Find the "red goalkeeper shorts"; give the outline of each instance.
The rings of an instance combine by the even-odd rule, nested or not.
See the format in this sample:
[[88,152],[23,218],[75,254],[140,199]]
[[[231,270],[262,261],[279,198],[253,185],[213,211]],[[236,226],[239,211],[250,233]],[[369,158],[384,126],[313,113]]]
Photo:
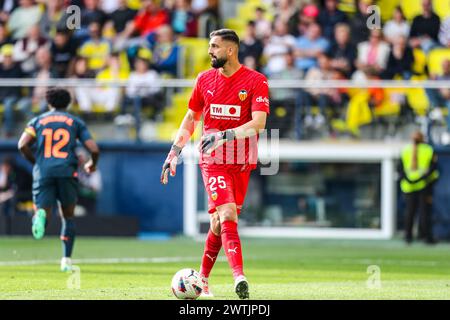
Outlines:
[[208,197],[208,212],[211,214],[215,212],[217,206],[229,203],[235,203],[237,207],[237,213],[239,214],[242,208],[247,190],[251,172],[250,170],[239,172],[217,171],[210,171],[202,168],[201,172]]

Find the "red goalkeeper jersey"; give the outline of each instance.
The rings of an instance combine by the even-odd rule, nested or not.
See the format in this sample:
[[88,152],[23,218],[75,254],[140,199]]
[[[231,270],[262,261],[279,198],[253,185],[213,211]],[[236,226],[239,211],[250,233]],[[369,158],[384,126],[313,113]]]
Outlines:
[[[230,78],[222,75],[218,69],[211,69],[199,74],[189,102],[189,108],[196,112],[202,111],[204,121],[203,134],[236,128],[252,120],[252,112],[257,111],[269,112],[269,92],[267,78],[262,74],[242,65]],[[217,149],[210,156],[200,155],[200,165],[211,170],[218,169],[224,169],[236,171],[241,171],[255,169],[257,162],[257,135],[249,138],[230,141]]]

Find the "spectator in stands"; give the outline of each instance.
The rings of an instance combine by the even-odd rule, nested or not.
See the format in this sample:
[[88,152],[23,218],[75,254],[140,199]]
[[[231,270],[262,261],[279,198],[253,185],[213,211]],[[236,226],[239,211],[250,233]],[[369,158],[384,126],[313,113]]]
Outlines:
[[373,0],[357,0],[358,4],[358,10],[354,16],[350,19],[351,37],[352,43],[355,45],[368,40],[371,30],[367,26],[367,21],[370,17],[370,13],[368,13],[368,8],[373,4]]
[[[426,91],[432,108],[438,108],[445,107],[448,109],[447,122],[448,131],[450,134],[450,89],[448,88],[435,89],[431,88],[427,88]],[[450,81],[450,59],[448,59],[443,61],[442,66],[442,74],[440,75],[431,74],[430,77],[431,80],[435,80]]]
[[109,41],[102,37],[101,32],[101,24],[98,22],[92,22],[89,26],[89,33],[90,39],[83,44],[80,49],[79,52],[80,55],[88,59],[89,68],[97,72],[105,66],[107,59],[111,52],[111,45]]
[[84,0],[64,0],[67,2],[71,5],[74,5],[80,7],[78,8],[83,8],[85,7]]
[[[272,32],[272,26],[269,20],[265,18],[265,9],[262,7],[257,7],[255,11],[255,27],[256,37],[259,39],[264,40],[270,37]],[[275,21],[277,21],[276,18]]]
[[334,34],[335,41],[332,45],[328,51],[328,55],[331,59],[331,66],[345,75],[346,78],[350,78],[351,75],[355,69],[354,62],[356,58],[356,47],[351,43],[350,36],[350,29],[349,25],[342,23],[338,23],[335,28],[335,36]]
[[275,19],[280,19],[285,23],[287,24],[288,22],[292,17],[295,13],[295,7],[292,0],[280,0],[276,2],[275,11]]
[[219,15],[219,0],[193,0],[192,3],[192,8],[197,16],[201,16],[202,14],[209,13],[214,15],[218,17]]
[[421,15],[416,16],[413,20],[411,27],[409,36],[410,38],[410,46],[414,48],[421,48],[427,54],[431,49],[437,45],[438,41],[438,36],[440,28],[440,20],[439,16],[434,13],[432,7],[432,0],[422,0],[422,5],[423,11]]
[[120,5],[121,0],[106,0],[108,1],[103,0],[101,1],[100,2],[100,9],[108,15],[110,14],[119,8],[121,4]]
[[262,41],[256,37],[256,30],[254,21],[248,21],[247,26],[244,37],[241,38],[239,50],[239,61],[245,61],[245,59],[252,59],[256,70],[260,70],[261,65],[260,64],[260,60],[264,49],[264,45]]
[[14,57],[15,61],[19,62],[23,71],[25,75],[31,75],[36,69],[36,57],[35,57],[37,50],[41,47],[49,44],[47,39],[41,35],[39,25],[33,25],[29,30],[26,38],[21,39],[16,42],[14,46]]
[[393,18],[391,20],[387,21],[383,28],[383,32],[387,41],[393,44],[396,38],[401,36],[408,38],[410,30],[410,26],[404,15],[402,8],[398,5],[394,10],[393,14]]
[[76,55],[77,47],[75,42],[70,31],[64,28],[57,31],[53,40],[52,41],[50,48],[52,59],[52,63],[55,72],[58,78],[63,78],[68,76],[68,67],[73,59]]
[[151,107],[153,110],[151,117],[154,121],[159,116],[163,108],[163,97],[161,88],[158,84],[160,77],[156,70],[150,69],[151,53],[148,49],[141,49],[139,52],[134,64],[135,69],[130,75],[126,89],[121,113],[125,115],[128,105],[133,105],[133,114],[136,126],[136,136],[139,141],[139,134],[141,125],[141,112],[144,107]]
[[[95,72],[89,69],[88,64],[88,60],[81,56],[76,56],[69,66],[68,77],[72,79],[78,79],[82,80],[87,79],[91,79],[95,78]],[[71,91],[71,93],[75,98],[78,103],[79,109],[84,112],[90,112],[92,104],[91,105],[90,97],[95,94],[95,89],[97,88],[86,86],[75,86]]]
[[334,29],[337,24],[343,23],[347,23],[347,18],[344,12],[341,11],[337,8],[338,2],[337,0],[325,0],[325,9],[320,12],[318,18],[318,22],[322,29],[322,33],[325,38],[330,42],[334,42]]
[[163,25],[157,29],[156,34],[155,42],[153,48],[153,67],[160,73],[162,73],[172,77],[176,77],[178,73],[178,62],[179,48],[175,40],[172,28],[168,25]]
[[308,27],[311,23],[316,23],[320,12],[317,6],[313,4],[308,4],[296,11],[296,12],[291,18],[288,22],[289,33],[294,36],[297,37],[305,34]]
[[191,6],[194,13],[197,18],[198,22],[198,36],[204,38],[208,38],[210,33],[211,32],[218,29],[221,24],[219,10],[220,12],[219,4],[219,0],[193,0]]
[[6,26],[5,23],[1,22],[0,23],[0,48],[4,45],[13,43],[12,39],[10,37]]
[[[90,34],[90,27],[93,22],[100,24],[100,29],[101,31],[108,18],[107,14],[101,9],[100,4],[100,0],[84,0],[84,6],[81,11],[80,24],[80,28],[76,28],[74,34],[74,38],[81,41],[81,43],[85,41],[89,36]],[[64,21],[68,17],[63,17]]]
[[275,20],[274,25],[274,29],[273,33],[268,40],[264,48],[263,54],[267,62],[264,69],[264,73],[269,76],[274,73],[282,72],[286,67],[285,54],[291,50],[293,50],[295,46],[295,39],[292,35],[288,34],[287,25],[283,21],[279,20]]
[[197,19],[191,7],[191,0],[174,0],[174,7],[171,11],[170,17],[171,23],[172,28],[175,33],[188,37],[196,37],[198,32],[197,23]]
[[44,112],[47,108],[46,93],[48,87],[44,85],[46,84],[49,79],[56,78],[57,75],[52,66],[52,59],[50,51],[48,47],[40,47],[36,52],[35,56],[37,68],[31,75],[31,77],[37,80],[39,84],[32,89],[32,93],[30,97],[25,98],[21,99],[18,104],[20,109],[25,110],[31,110],[36,106],[40,112]]
[[443,21],[440,27],[439,36],[438,34],[440,44],[445,47],[450,48],[450,16]]
[[19,4],[19,0],[0,0],[0,22],[2,23],[6,23],[9,19],[9,17],[12,11],[17,8]]
[[111,23],[114,31],[117,35],[123,32],[126,28],[127,24],[132,23],[133,20],[137,13],[137,11],[129,8],[127,5],[127,0],[118,0],[118,6],[116,10],[109,14],[109,23]]
[[393,43],[391,47],[386,69],[382,74],[382,78],[389,79],[394,79],[394,77],[399,76],[403,79],[408,80],[412,75],[412,69],[414,61],[414,56],[412,50],[408,45],[407,37],[401,36],[397,36]]
[[353,74],[353,79],[363,79],[368,78],[364,75],[364,71],[369,68],[375,71],[379,76],[386,68],[390,52],[390,48],[388,44],[383,40],[383,35],[381,29],[373,29],[371,31],[369,40],[358,44],[356,66],[358,70]]
[[66,27],[65,13],[64,6],[64,0],[47,0],[46,3],[46,9],[42,15],[41,19],[39,23],[40,29],[42,35],[49,39],[53,39],[55,37],[57,29],[61,28]]
[[[273,73],[267,78],[270,80],[298,80],[303,78],[303,73],[295,67],[295,58],[292,50],[287,51],[284,56],[286,63],[286,68],[277,73]],[[271,104],[275,105],[280,104],[289,107],[295,105],[296,93],[296,89],[288,88],[275,88],[270,91]]]
[[294,52],[296,59],[296,67],[302,71],[306,73],[309,69],[317,65],[317,57],[328,50],[329,46],[328,40],[321,36],[321,30],[320,26],[316,23],[309,24],[309,26],[305,35],[297,38],[296,40]]
[[[20,100],[22,95],[20,87],[0,87],[0,101],[2,101],[4,106],[4,121],[3,126],[4,132],[6,137],[12,137],[14,132],[14,110],[18,101]],[[13,45],[7,44],[1,48],[0,52],[2,60],[0,67],[0,78],[23,78],[23,73],[19,65],[13,61]],[[30,110],[23,110],[30,116],[31,116]]]
[[90,69],[89,70],[88,62],[87,58],[80,56],[75,56],[75,57],[71,62],[68,68],[68,78],[79,79],[92,79],[96,76],[95,72]]
[[151,33],[156,31],[158,27],[170,23],[170,19],[169,15],[166,10],[160,8],[157,0],[144,0],[142,3],[142,9],[138,12],[134,19],[133,23],[128,24],[123,34],[126,39],[132,36],[136,33],[144,37]]
[[8,28],[14,40],[20,39],[26,37],[29,31],[34,25],[38,24],[41,18],[41,11],[39,6],[35,5],[34,0],[20,0],[19,3],[20,4],[11,14],[8,20]]
[[[113,53],[107,60],[106,68],[98,73],[96,77],[96,80],[98,84],[93,90],[78,90],[77,87],[76,95],[79,105],[81,111],[89,113],[93,111],[93,105],[99,105],[107,112],[111,112],[119,106],[122,94],[122,90],[120,87],[108,85],[109,83],[127,80],[129,76],[128,72],[121,67],[121,65],[119,53]],[[89,88],[81,88],[84,89],[91,89]]]
[[[301,89],[298,93],[296,105],[296,114],[295,118],[296,126],[296,135],[298,139],[302,138],[304,134],[302,126],[302,115],[306,107],[308,110],[304,120],[305,128],[309,128],[320,129],[327,123],[326,118],[326,107],[332,107],[333,115],[334,116],[338,114],[338,108],[344,104],[344,97],[338,89],[332,88],[309,88],[307,89]],[[306,82],[312,84],[319,82],[322,80],[335,80],[339,77],[336,72],[332,67],[330,58],[322,52],[318,57],[318,66],[309,69],[305,77]],[[313,116],[311,112],[311,107],[317,103],[321,112]]]

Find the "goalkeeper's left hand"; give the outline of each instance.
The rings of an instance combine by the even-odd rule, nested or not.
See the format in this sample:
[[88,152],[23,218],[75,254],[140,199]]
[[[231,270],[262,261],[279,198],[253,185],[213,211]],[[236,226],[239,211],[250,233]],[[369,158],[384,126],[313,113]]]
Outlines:
[[204,136],[202,136],[201,143],[201,152],[209,155],[215,150],[222,145],[228,141],[234,140],[235,138],[235,133],[232,129],[228,129],[228,130],[208,134]]

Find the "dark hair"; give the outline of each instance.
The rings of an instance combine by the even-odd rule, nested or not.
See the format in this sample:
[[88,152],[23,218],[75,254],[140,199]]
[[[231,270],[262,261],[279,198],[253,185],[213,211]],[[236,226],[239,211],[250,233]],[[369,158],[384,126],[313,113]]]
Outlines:
[[48,103],[50,106],[55,108],[56,109],[67,109],[71,101],[71,97],[69,92],[65,89],[61,88],[52,88],[46,91],[46,99]]
[[220,30],[216,30],[210,33],[210,38],[215,37],[213,36],[218,36],[225,40],[233,42],[239,46],[240,41],[238,36],[234,30],[228,29],[218,29]]
[[397,6],[396,5],[395,10],[399,11],[401,15],[403,20],[407,20],[406,19],[405,15],[401,6],[399,6],[401,5]]
[[65,26],[57,26],[56,31],[57,34],[61,34],[69,36],[71,34],[71,30],[69,29]]

